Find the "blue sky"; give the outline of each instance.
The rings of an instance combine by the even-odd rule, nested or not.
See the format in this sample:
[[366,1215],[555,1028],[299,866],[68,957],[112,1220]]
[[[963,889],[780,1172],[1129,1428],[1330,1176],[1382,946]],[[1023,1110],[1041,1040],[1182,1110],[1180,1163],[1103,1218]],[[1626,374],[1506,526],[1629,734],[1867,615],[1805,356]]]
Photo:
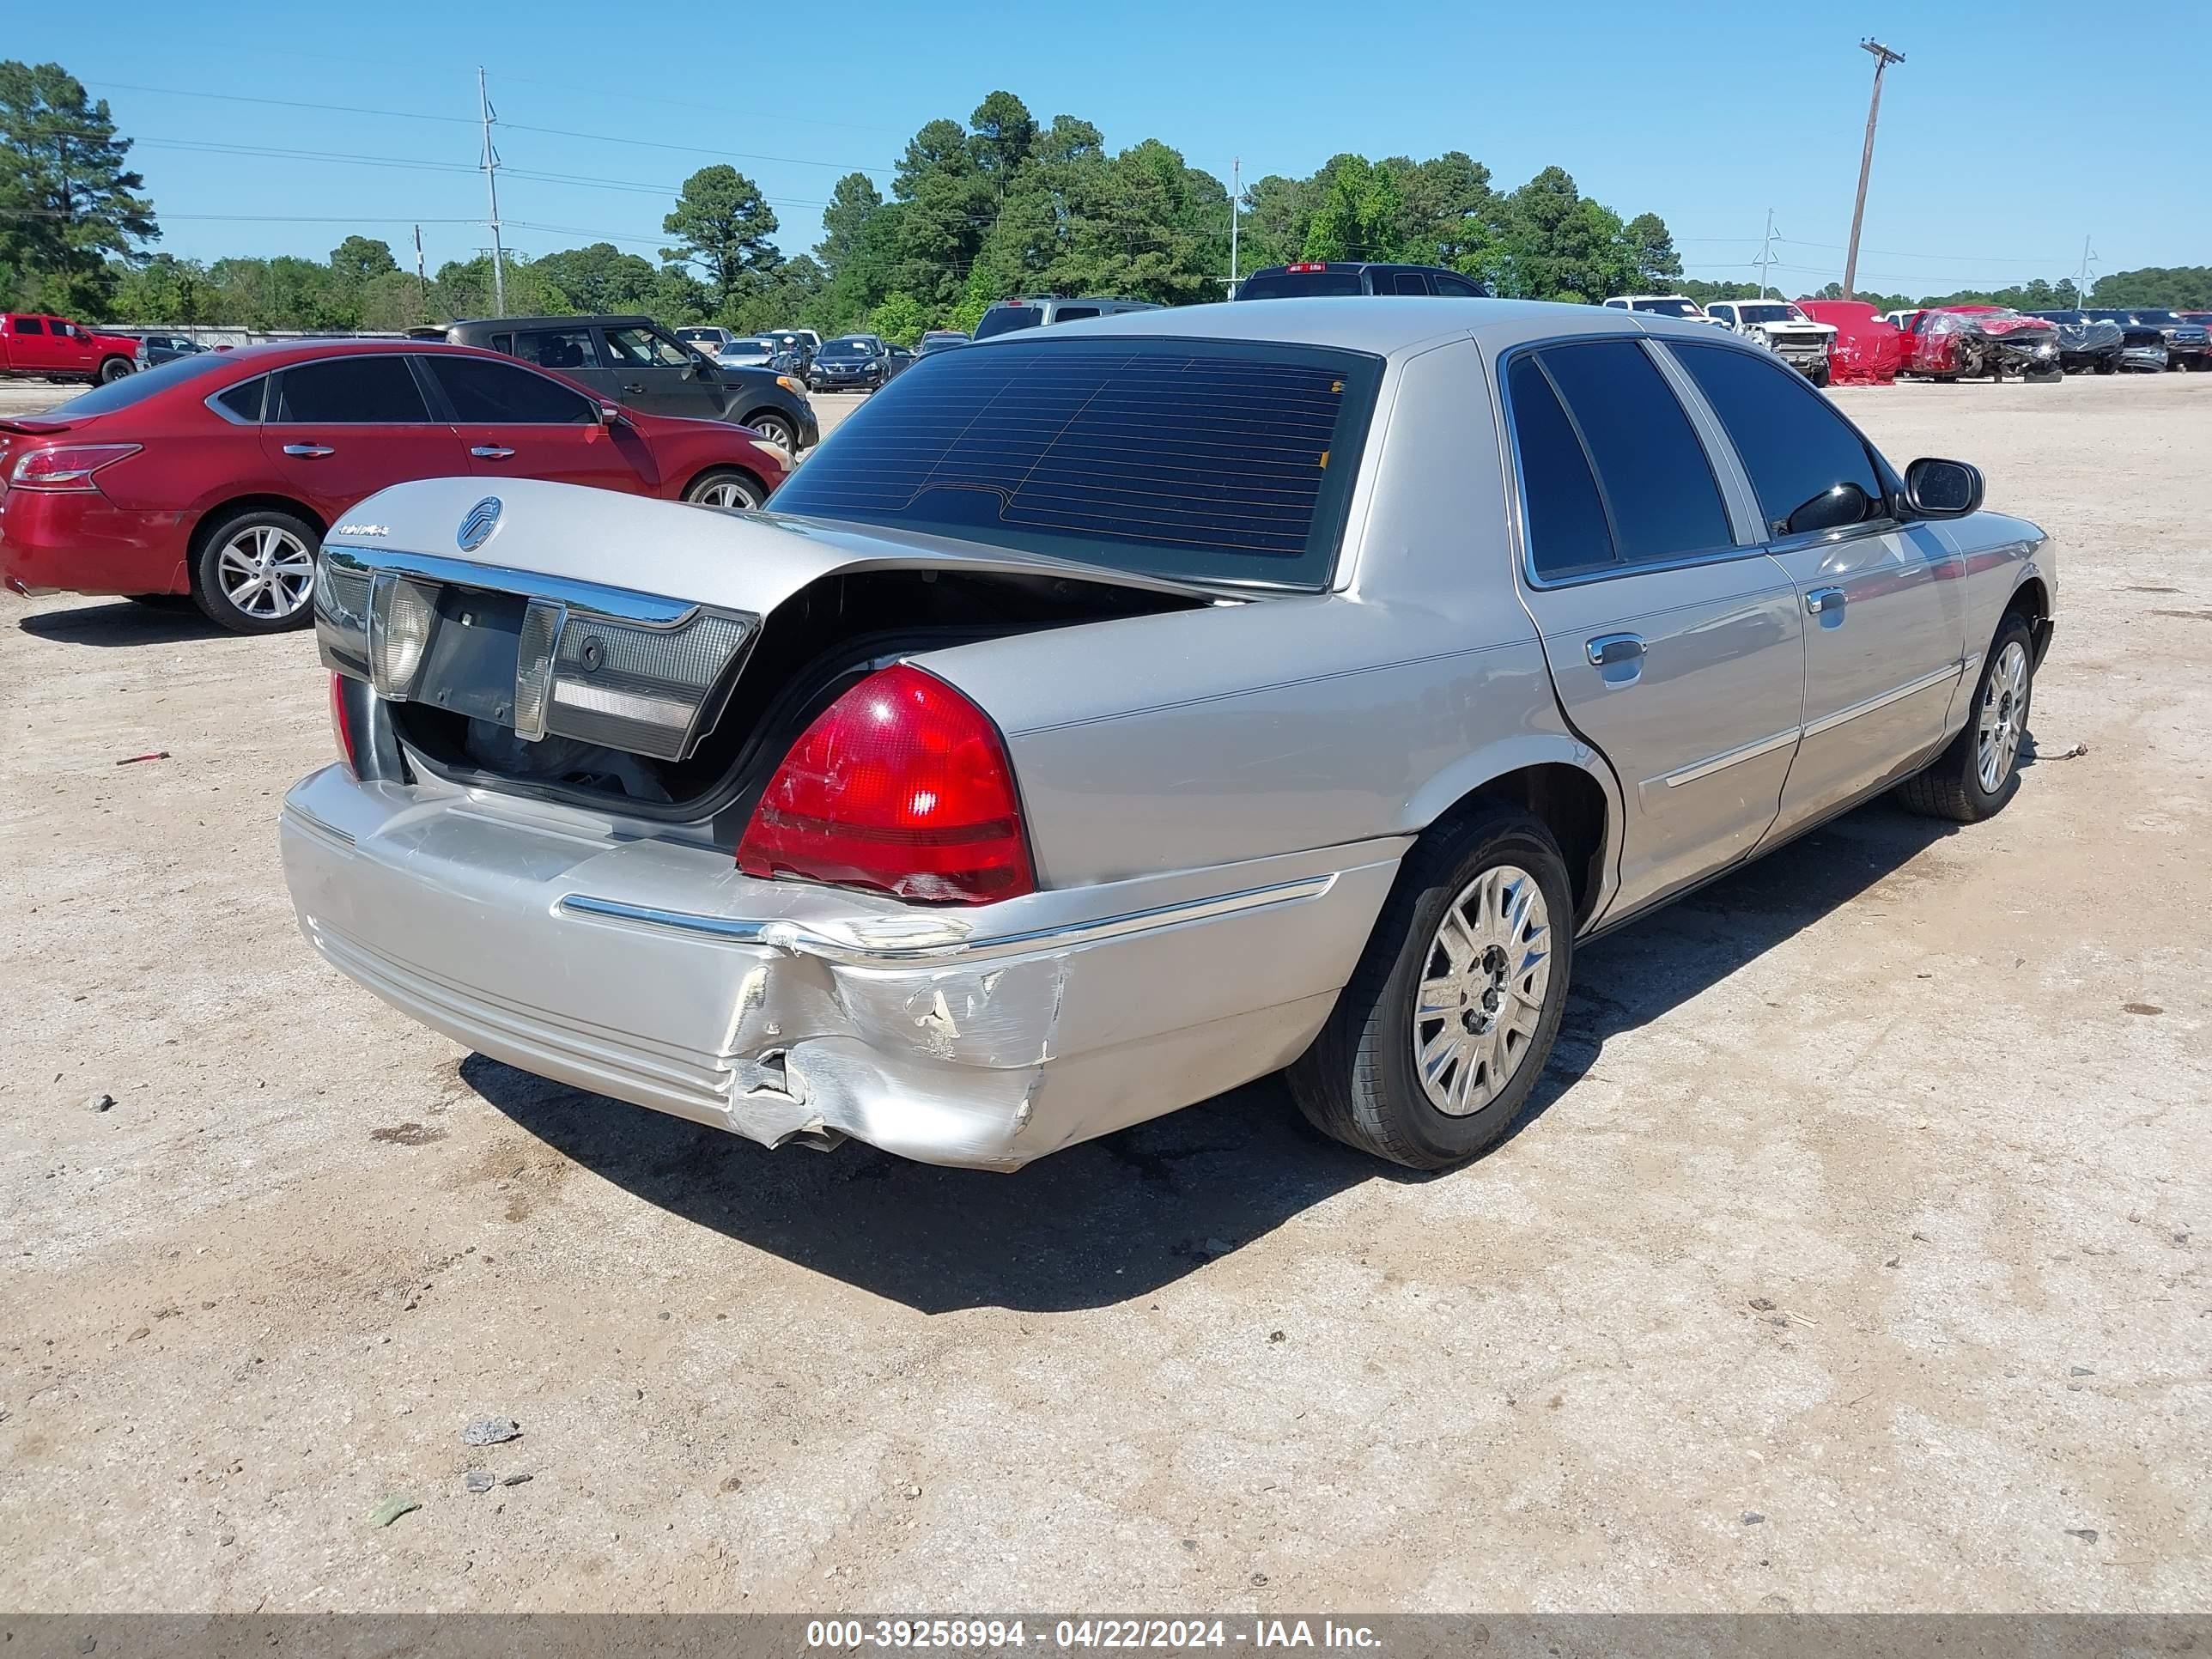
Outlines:
[[[2120,22],[2083,7],[1912,5],[1882,0],[1832,16],[1786,6],[1594,4],[1520,9],[1302,0],[1216,9],[1148,0],[1073,10],[947,2],[926,8],[866,1],[750,10],[685,0],[610,7],[579,0],[483,0],[467,9],[394,0],[369,10],[250,3],[225,9],[220,31],[179,33],[175,6],[125,0],[103,12],[97,46],[61,59],[112,106],[178,254],[325,252],[353,229],[386,238],[407,264],[418,218],[430,266],[487,245],[483,206],[473,119],[476,64],[486,65],[498,114],[508,245],[529,253],[603,239],[653,257],[670,188],[698,166],[726,158],[757,180],[777,209],[787,250],[810,246],[831,183],[855,166],[887,185],[890,163],[922,120],[966,114],[994,88],[1015,91],[1041,118],[1069,112],[1097,123],[1114,148],[1157,136],[1209,171],[1305,174],[1337,151],[1423,156],[1463,149],[1508,188],[1552,162],[1621,213],[1661,212],[1694,276],[1748,277],[1768,208],[1781,234],[1776,282],[1795,292],[1839,276],[1873,62],[1855,43],[1871,33],[1908,55],[1887,76],[1860,267],[1862,289],[1930,292],[2073,273],[2088,234],[2102,270],[2212,263],[2205,165],[2212,139],[2202,6],[2134,4]],[[416,164],[400,168],[234,151],[299,150]],[[155,88],[302,103],[304,108],[175,95]],[[448,118],[398,120],[338,106]]]

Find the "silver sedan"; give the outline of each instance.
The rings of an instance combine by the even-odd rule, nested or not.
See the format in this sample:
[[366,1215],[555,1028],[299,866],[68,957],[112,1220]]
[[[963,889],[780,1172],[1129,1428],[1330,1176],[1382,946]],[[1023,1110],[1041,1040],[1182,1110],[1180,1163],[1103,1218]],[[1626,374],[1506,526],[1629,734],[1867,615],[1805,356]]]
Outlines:
[[2056,603],[2056,549],[2035,525],[1985,510],[1973,467],[1933,459],[1896,471],[1832,404],[1764,350],[1698,323],[1589,307],[1379,297],[1154,310],[933,354],[849,419],[760,514],[720,514],[550,483],[410,483],[362,502],[325,540],[315,601],[343,759],[297,784],[283,811],[283,866],[307,937],[346,974],[462,1043],[535,1073],[777,1145],[858,1139],[919,1160],[1007,1169],[1285,1067],[1301,1108],[1327,1132],[1404,1165],[1441,1168],[1495,1145],[1527,1105],[1559,1026],[1577,945],[1890,788],[1915,808],[1971,823],[2008,803]]

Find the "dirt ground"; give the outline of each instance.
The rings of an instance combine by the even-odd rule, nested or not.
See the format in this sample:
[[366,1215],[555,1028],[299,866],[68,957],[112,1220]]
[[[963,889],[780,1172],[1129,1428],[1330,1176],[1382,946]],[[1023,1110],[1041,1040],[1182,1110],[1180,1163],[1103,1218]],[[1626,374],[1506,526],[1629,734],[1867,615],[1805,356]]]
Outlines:
[[[773,1152],[465,1055],[323,966],[297,934],[274,855],[279,795],[331,752],[312,640],[219,637],[189,617],[100,601],[0,600],[0,1605],[16,1609],[2203,1609],[2212,1598],[2212,1170],[2207,726],[2212,722],[2212,375],[2029,386],[1911,385],[1838,394],[1892,455],[1958,454],[1987,469],[1991,502],[2043,521],[2064,545],[2057,638],[2034,706],[2039,760],[1999,820],[1959,832],[1875,805],[1587,951],[1540,1112],[1499,1152],[1459,1173],[1411,1180],[1313,1138],[1267,1083],[1005,1176],[924,1170],[865,1150]],[[515,1419],[520,1437],[479,1450],[461,1432],[486,1416]],[[391,1496],[421,1505],[380,1528],[368,1519]],[[530,1480],[471,1494],[468,1471]]]

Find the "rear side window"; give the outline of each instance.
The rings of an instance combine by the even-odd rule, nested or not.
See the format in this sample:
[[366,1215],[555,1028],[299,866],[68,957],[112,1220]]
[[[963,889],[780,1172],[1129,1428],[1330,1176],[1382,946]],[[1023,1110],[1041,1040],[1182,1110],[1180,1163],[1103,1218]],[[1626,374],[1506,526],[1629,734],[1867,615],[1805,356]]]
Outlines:
[[429,418],[427,406],[405,357],[392,353],[338,357],[285,368],[278,376],[275,420],[280,423],[369,424],[425,423]]
[[1481,288],[1469,279],[1439,272],[1432,275],[1431,278],[1437,295],[1452,297],[1486,297]]
[[237,419],[248,423],[258,423],[262,420],[264,398],[270,377],[264,375],[250,380],[217,394],[213,401]]
[[14,324],[14,331],[20,335],[44,335],[46,331],[42,319],[33,318],[18,318]]
[[1055,308],[1053,320],[1055,324],[1094,318],[1101,313],[1097,306],[1063,306]]
[[48,411],[58,416],[65,412],[74,418],[105,414],[138,404],[179,384],[209,374],[219,379],[222,371],[236,372],[237,362],[225,355],[210,352],[176,359],[89,390]]
[[513,337],[511,348],[500,348],[504,353],[546,368],[558,369],[599,368],[599,356],[590,329],[519,331]]
[[482,359],[455,356],[429,359],[428,365],[459,421],[473,423],[579,424],[597,422],[596,405],[572,391],[531,371]]
[[987,310],[978,323],[974,337],[979,340],[1003,333],[1036,326],[1042,321],[1042,310],[1041,307],[1025,306],[995,306]]
[[1392,273],[1392,292],[1400,295],[1426,295],[1431,292],[1429,278],[1425,273],[1416,270],[1401,270]]
[[936,353],[919,362],[867,403],[781,489],[779,512],[895,526],[1127,570],[1206,579],[1320,586],[1333,566],[1381,372],[1377,358],[1321,348],[1147,339],[1102,343],[1041,336],[990,348]]
[[1770,533],[1777,536],[1844,526],[1887,516],[1881,482],[1864,443],[1830,404],[1796,373],[1751,353],[1717,346],[1675,345],[1674,354],[1711,404],[1749,474]]
[[1535,356],[1524,355],[1514,361],[1508,373],[1508,389],[1527,520],[1531,563],[1538,577],[1546,579],[1609,567],[1616,562],[1612,538],[1596,484],[1580,441]]
[[1705,453],[1685,412],[1658,369],[1638,343],[1617,339],[1547,348],[1537,354],[1583,441],[1607,507],[1618,559],[1627,564],[1662,562],[1733,545],[1730,526]]

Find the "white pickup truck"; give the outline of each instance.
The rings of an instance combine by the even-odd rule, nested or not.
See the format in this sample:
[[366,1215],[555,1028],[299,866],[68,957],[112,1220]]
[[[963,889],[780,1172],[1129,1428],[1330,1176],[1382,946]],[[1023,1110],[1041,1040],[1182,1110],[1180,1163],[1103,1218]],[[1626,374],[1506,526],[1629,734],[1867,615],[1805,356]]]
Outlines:
[[1814,321],[1793,303],[1772,301],[1712,301],[1705,308],[1710,319],[1765,344],[1807,376],[1816,386],[1826,386],[1831,377],[1830,353],[1838,331],[1835,325]]

